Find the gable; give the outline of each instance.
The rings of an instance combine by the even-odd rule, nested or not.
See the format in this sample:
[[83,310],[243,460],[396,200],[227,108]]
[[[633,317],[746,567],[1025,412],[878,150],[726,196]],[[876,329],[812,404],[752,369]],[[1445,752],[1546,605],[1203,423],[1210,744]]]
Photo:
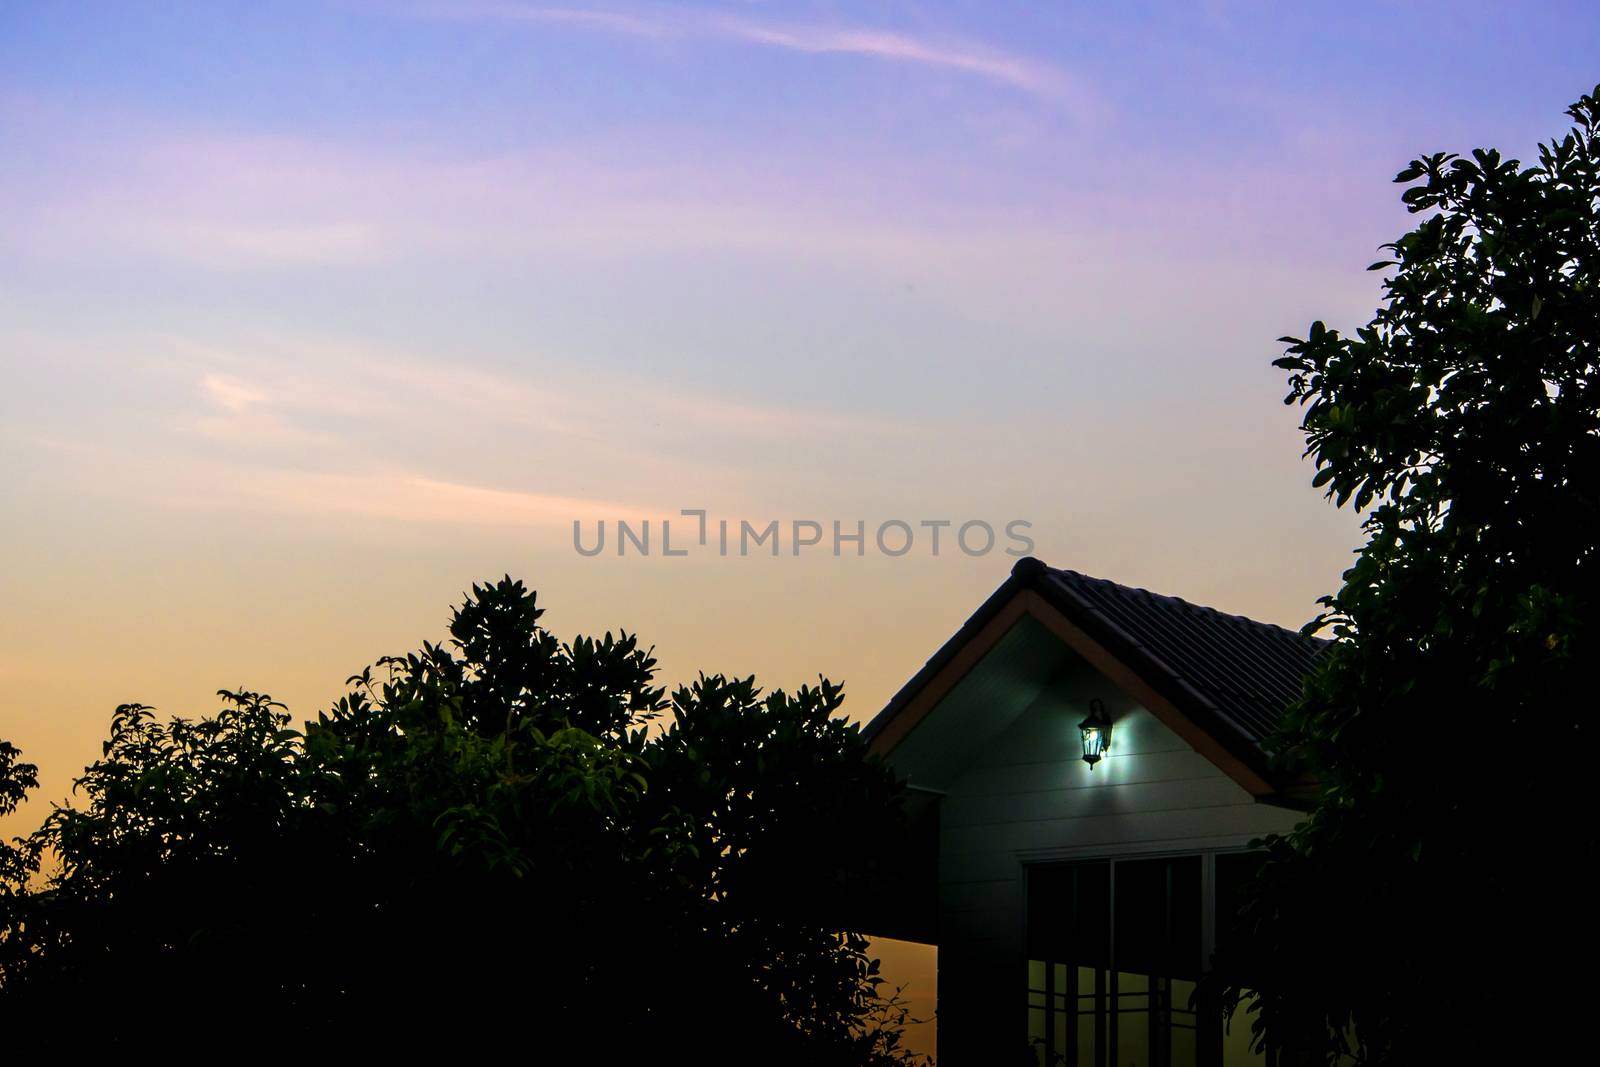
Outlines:
[[898,773],[919,789],[944,792],[967,770],[973,754],[987,748],[993,741],[1008,732],[1073,657],[1070,649],[1033,615],[1023,614],[999,635],[993,646],[937,699],[938,713],[925,715],[900,739],[892,758]]
[[[1118,697],[1147,712],[1251,795],[1268,799],[1280,795],[1283,784],[1271,773],[1261,746],[1326,644],[1282,628],[1069,571],[1055,570],[1032,558],[1020,560],[1007,580],[866,728],[874,750],[890,759],[915,785],[942,790],[988,739],[1006,730],[1050,681],[1074,663],[1088,664]],[[1060,712],[1072,728],[1087,710],[1087,699]]]

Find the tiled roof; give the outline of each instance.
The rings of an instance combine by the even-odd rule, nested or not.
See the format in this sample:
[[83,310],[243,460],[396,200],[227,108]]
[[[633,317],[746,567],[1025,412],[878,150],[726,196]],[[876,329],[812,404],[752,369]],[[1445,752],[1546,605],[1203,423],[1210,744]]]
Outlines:
[[1038,581],[1067,615],[1158,688],[1179,688],[1256,745],[1273,732],[1284,708],[1300,696],[1303,680],[1328,642],[1281,627],[1072,571],[1039,565]]
[[1280,627],[1069,570],[1053,568],[1031,557],[1018,560],[1009,578],[864,729],[868,736],[878,735],[1002,608],[1024,589],[1038,593],[1117,660],[1177,706],[1227,750],[1265,775],[1268,770],[1260,743],[1273,732],[1285,708],[1300,696],[1302,683],[1329,642]]

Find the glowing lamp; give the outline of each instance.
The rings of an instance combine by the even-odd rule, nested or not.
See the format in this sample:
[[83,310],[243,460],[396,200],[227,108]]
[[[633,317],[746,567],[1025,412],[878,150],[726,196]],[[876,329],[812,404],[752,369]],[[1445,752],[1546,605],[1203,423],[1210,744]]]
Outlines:
[[1092,768],[1109,750],[1112,726],[1103,704],[1098,698],[1090,701],[1088,717],[1079,723],[1082,743],[1082,759]]

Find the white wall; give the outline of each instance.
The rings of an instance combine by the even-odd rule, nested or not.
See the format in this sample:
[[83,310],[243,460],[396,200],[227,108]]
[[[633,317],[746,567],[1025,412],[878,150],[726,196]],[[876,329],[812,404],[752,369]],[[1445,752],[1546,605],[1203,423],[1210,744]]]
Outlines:
[[[939,996],[941,1065],[995,1062],[994,1035],[1024,1032],[1025,919],[1024,864],[1051,860],[1238,847],[1265,833],[1288,831],[1300,817],[1294,812],[1258,802],[1153,716],[1079,660],[1051,682],[1011,725],[971,755],[966,767],[948,786],[941,807]],[[1092,698],[1101,698],[1114,721],[1110,753],[1093,770],[1082,761],[1078,726]]]

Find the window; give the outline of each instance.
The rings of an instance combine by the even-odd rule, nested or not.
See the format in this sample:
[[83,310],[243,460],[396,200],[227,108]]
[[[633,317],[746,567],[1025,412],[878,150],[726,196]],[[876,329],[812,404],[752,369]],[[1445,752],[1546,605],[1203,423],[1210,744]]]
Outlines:
[[1215,939],[1210,903],[1239,882],[1241,855],[1210,854],[1103,860],[1035,866],[1028,870],[1028,1037],[1041,1067],[1197,1067],[1263,1062],[1248,1052],[1248,1027],[1241,1021],[1225,1039],[1220,1022],[1196,1003],[1197,981]]

